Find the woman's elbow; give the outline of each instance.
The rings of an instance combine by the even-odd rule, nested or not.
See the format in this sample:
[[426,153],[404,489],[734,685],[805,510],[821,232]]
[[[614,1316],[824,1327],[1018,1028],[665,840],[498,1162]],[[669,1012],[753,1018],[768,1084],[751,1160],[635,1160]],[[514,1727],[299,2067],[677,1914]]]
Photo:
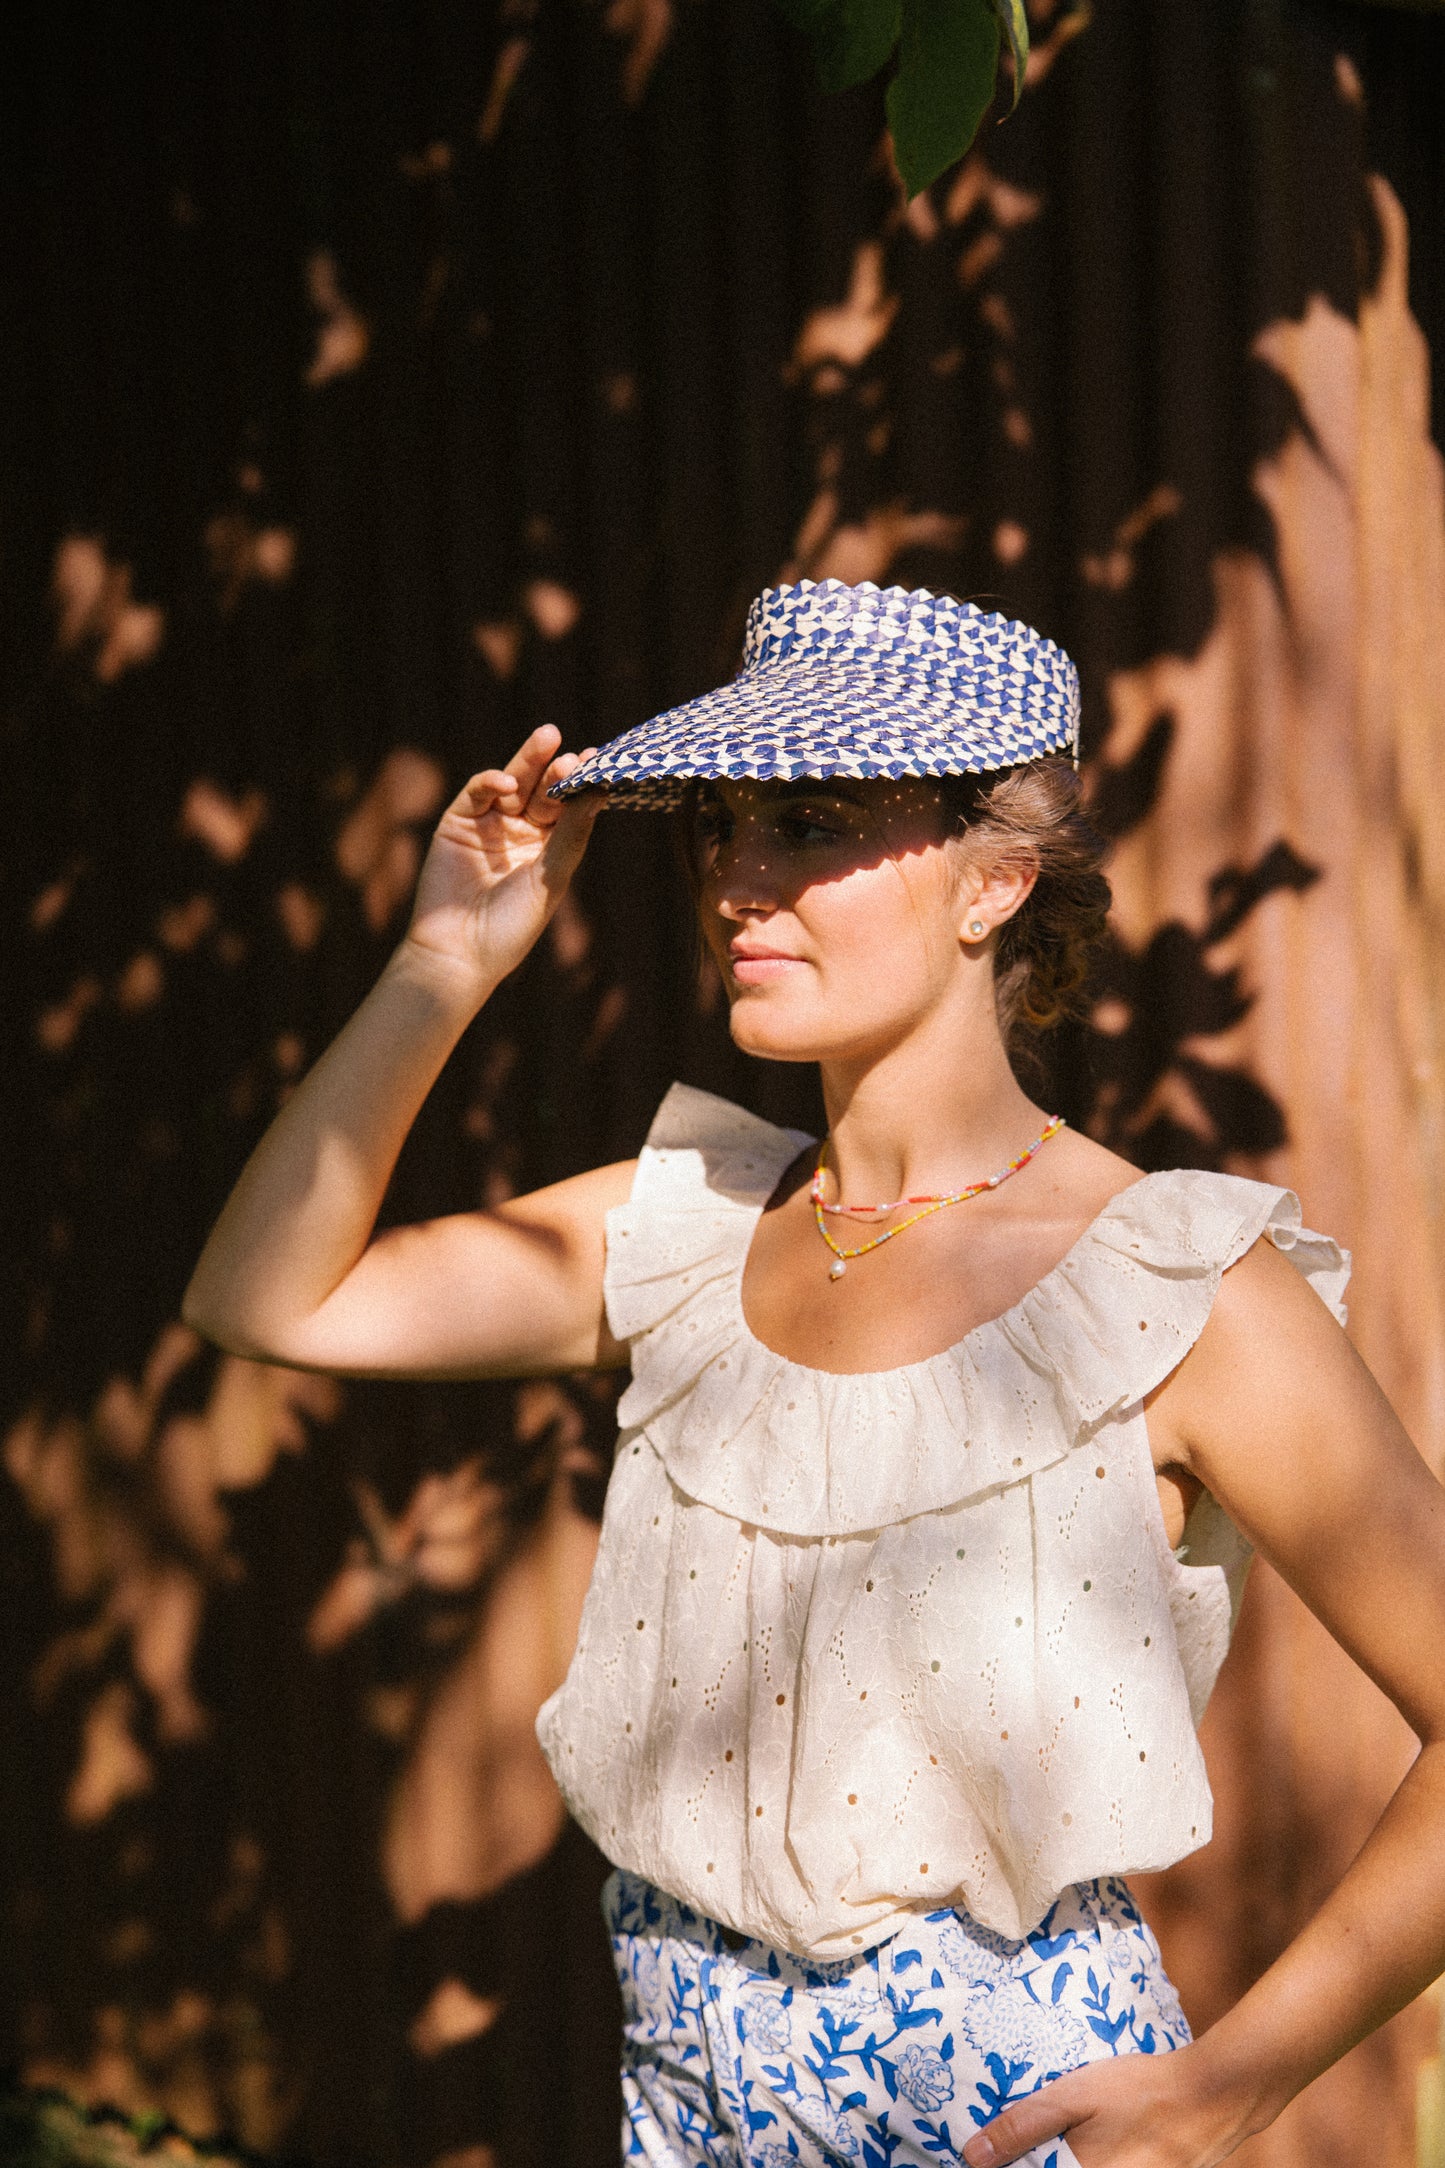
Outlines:
[[243,1322],[227,1304],[207,1275],[198,1270],[192,1277],[183,1294],[180,1307],[181,1320],[189,1328],[227,1353],[253,1360],[278,1360],[276,1353],[259,1343],[253,1332],[248,1332]]
[[309,1345],[304,1329],[288,1329],[283,1323],[245,1315],[244,1309],[211,1283],[204,1271],[195,1272],[181,1299],[181,1318],[185,1325],[228,1355],[263,1364],[330,1375],[348,1369],[332,1349]]

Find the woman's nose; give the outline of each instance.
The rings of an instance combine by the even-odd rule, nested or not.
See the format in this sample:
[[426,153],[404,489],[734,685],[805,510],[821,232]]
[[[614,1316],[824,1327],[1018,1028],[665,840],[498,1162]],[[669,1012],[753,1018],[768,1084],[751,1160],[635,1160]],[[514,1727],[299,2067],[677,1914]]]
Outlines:
[[747,917],[767,910],[770,906],[760,901],[747,901],[740,896],[724,893],[713,898],[713,905],[718,915],[727,920],[740,922]]
[[713,907],[723,918],[738,919],[748,914],[776,908],[781,900],[776,873],[770,868],[768,848],[764,838],[750,834],[741,822],[735,832],[719,845],[705,876],[704,888]]
[[768,878],[764,869],[756,863],[745,865],[734,862],[719,865],[706,885],[710,901],[719,915],[727,919],[739,920],[749,915],[768,912],[777,908],[780,900],[776,884]]

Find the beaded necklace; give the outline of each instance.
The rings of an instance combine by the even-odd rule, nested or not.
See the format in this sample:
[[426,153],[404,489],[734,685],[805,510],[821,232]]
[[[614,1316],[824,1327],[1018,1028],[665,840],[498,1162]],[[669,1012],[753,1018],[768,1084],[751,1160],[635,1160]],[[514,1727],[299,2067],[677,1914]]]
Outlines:
[[[954,1193],[931,1197],[908,1197],[886,1205],[850,1207],[825,1203],[821,1195],[828,1140],[821,1145],[810,1189],[810,1198],[818,1231],[833,1256],[828,1275],[831,1281],[839,1281],[845,1272],[847,1262],[877,1248],[930,1215],[994,1189],[1022,1169],[1065,1124],[1065,1117],[1052,1117],[1034,1142],[997,1172]],[[922,1206],[905,1220],[848,1249],[837,1243],[826,1225],[827,1213],[877,1216],[897,1208],[904,1203]]]

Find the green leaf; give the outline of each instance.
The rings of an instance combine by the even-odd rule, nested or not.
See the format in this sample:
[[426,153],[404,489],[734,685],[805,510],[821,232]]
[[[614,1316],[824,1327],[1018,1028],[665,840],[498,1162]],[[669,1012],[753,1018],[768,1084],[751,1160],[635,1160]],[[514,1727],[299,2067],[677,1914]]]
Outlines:
[[1012,58],[1014,87],[1010,110],[1015,109],[1021,95],[1030,47],[1029,29],[1023,0],[993,0],[994,9],[1004,41],[1007,45]]
[[814,33],[817,63],[822,87],[828,93],[849,89],[870,79],[884,66],[898,41],[902,24],[902,0],[835,0],[818,23]]
[[910,200],[965,154],[994,95],[1000,44],[999,22],[991,0],[904,0],[899,64],[885,101],[899,170]]

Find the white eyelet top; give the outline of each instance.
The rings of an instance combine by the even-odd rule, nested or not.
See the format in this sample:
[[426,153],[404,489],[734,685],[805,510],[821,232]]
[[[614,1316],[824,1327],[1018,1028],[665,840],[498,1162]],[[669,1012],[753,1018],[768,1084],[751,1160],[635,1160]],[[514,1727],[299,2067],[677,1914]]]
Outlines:
[[1179,1170],[1148,1175],[1110,1202],[1059,1264],[1013,1307],[938,1356],[888,1371],[838,1376],[775,1354],[748,1330],[739,1290],[752,1232],[781,1174],[808,1141],[711,1095],[675,1085],[655,1119],[628,1204],[608,1214],[605,1292],[611,1330],[631,1343],[633,1379],[620,1404],[621,1437],[574,1661],[537,1721],[542,1746],[569,1808],[606,1855],[723,1923],[802,1955],[835,1960],[889,1937],[915,1912],[958,1903],[999,1934],[1022,1938],[1072,1882],[1171,1864],[1209,1839],[1212,1800],[1195,1731],[1226,1649],[1250,1551],[1207,1493],[1193,1511],[1177,1556],[1164,1531],[1141,1403],[1200,1335],[1223,1270],[1268,1233],[1340,1317],[1349,1259],[1334,1242],[1304,1230],[1292,1192],[1225,1175]]

